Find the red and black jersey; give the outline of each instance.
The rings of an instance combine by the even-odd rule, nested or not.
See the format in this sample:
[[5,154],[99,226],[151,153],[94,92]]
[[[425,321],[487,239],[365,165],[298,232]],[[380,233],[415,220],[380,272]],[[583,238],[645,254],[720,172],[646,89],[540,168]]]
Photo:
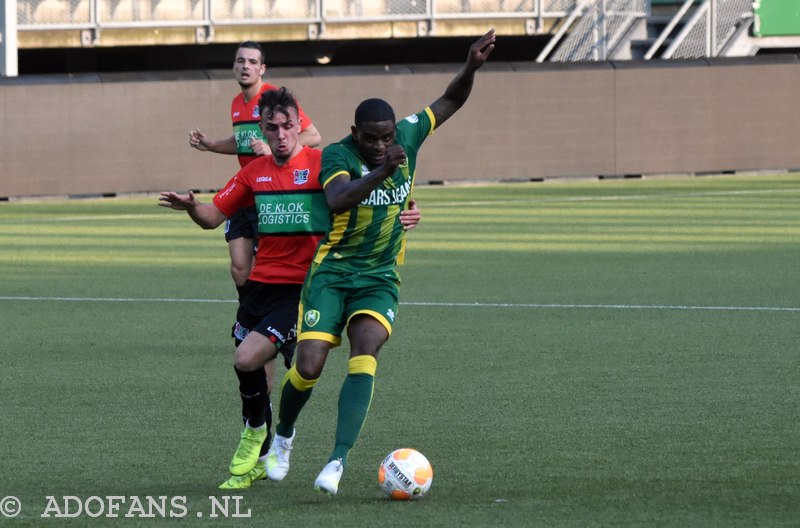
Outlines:
[[304,146],[301,151],[284,166],[277,166],[272,155],[259,157],[241,169],[213,198],[213,202],[222,213],[229,217],[241,207],[255,205],[258,216],[258,246],[255,265],[250,275],[251,280],[267,283],[302,283],[319,242],[327,230],[329,221],[329,212],[324,192],[318,178],[321,166],[321,151]]

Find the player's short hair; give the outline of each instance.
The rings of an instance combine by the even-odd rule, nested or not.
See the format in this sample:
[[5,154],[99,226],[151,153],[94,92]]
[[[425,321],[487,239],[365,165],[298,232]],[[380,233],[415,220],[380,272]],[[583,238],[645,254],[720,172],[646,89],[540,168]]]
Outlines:
[[296,114],[299,115],[299,110],[295,97],[284,87],[277,89],[267,90],[261,96],[258,103],[259,112],[261,116],[271,116],[278,112],[283,114],[288,117],[290,108],[294,109]]
[[253,49],[257,50],[260,54],[261,62],[263,65],[265,62],[265,54],[262,46],[258,43],[254,41],[246,41],[239,44],[236,49],[236,53],[238,53],[238,49],[245,48]]
[[357,127],[364,123],[390,121],[395,123],[395,116],[393,108],[384,100],[376,98],[371,98],[360,103],[356,109],[354,122]]

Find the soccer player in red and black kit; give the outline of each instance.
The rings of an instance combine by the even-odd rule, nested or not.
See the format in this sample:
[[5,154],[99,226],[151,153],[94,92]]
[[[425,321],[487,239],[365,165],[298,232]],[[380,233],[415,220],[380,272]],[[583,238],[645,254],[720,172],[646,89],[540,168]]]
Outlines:
[[[242,91],[234,97],[231,106],[231,116],[233,127],[233,135],[222,139],[212,140],[198,129],[190,131],[189,145],[199,150],[225,154],[237,155],[241,168],[259,157],[268,154],[270,150],[259,127],[259,117],[258,102],[261,94],[276,87],[263,81],[263,76],[266,71],[263,48],[255,41],[246,41],[239,45],[236,52],[233,68],[234,75]],[[253,261],[253,243],[256,237],[255,225],[256,215],[254,208],[244,208],[232,216],[226,223],[225,236],[228,243],[231,261],[231,274],[238,289],[247,281]],[[321,138],[319,132],[300,106],[298,104],[299,116],[302,122],[299,143],[312,147],[320,146]]]
[[[232,476],[219,487],[223,489],[242,489],[266,477],[265,458],[267,449],[269,394],[264,365],[275,358],[297,320],[300,290],[318,243],[327,230],[330,214],[319,179],[321,152],[300,144],[301,119],[295,99],[284,89],[266,91],[259,100],[260,127],[273,154],[256,159],[241,169],[214,197],[211,204],[200,203],[191,191],[187,196],[168,191],[161,194],[159,205],[187,212],[194,222],[206,229],[216,228],[241,207],[254,206],[257,211],[258,249],[254,265],[241,298],[237,319],[250,330],[236,348],[234,366],[239,382],[246,424],[229,469]],[[414,227],[419,220],[419,213],[414,206],[401,215],[400,222],[407,228]]]
[[[237,47],[232,72],[242,91],[233,98],[231,105],[231,116],[234,134],[223,139],[211,140],[197,128],[189,132],[189,145],[198,150],[237,156],[241,168],[262,156],[270,154],[270,148],[260,128],[259,99],[264,92],[277,88],[263,80],[266,69],[264,53],[261,45],[253,41],[245,41]],[[257,214],[254,206],[242,207],[228,218],[225,227],[225,236],[229,249],[231,274],[238,292],[239,299],[246,295],[245,286],[253,266],[254,244],[257,237]],[[321,140],[319,132],[300,106],[297,105],[300,127],[299,141],[301,145],[317,147]],[[247,326],[238,318],[232,329],[232,336],[238,345],[252,328]],[[269,361],[265,366],[270,392],[273,384],[277,367],[275,361]],[[284,349],[285,361],[288,369],[294,345],[294,341]],[[271,426],[271,411],[268,411],[267,425]]]

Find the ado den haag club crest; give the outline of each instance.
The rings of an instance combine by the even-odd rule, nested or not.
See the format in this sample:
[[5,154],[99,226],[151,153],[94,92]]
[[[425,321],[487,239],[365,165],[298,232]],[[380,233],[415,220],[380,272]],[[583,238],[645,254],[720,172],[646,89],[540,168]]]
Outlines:
[[316,325],[320,318],[320,314],[319,311],[313,309],[307,311],[304,315],[304,321],[310,328]]

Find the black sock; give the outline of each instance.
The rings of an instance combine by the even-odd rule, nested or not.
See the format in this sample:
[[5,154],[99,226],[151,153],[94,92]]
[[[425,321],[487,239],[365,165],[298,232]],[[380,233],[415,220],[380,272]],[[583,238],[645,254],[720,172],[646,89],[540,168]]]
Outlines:
[[251,427],[256,428],[266,424],[267,410],[269,403],[269,395],[267,389],[267,381],[266,374],[263,368],[259,368],[253,371],[247,372],[234,368],[240,383],[239,387],[243,405],[243,413]]
[[265,421],[268,432],[271,430],[273,417],[272,412],[272,406],[269,398],[269,394],[267,394],[267,399],[265,411]]
[[265,456],[269,450],[271,443],[272,438],[271,434],[272,418],[272,407],[271,403],[268,398],[266,410],[266,417],[267,437],[263,443],[260,452],[260,457]]

